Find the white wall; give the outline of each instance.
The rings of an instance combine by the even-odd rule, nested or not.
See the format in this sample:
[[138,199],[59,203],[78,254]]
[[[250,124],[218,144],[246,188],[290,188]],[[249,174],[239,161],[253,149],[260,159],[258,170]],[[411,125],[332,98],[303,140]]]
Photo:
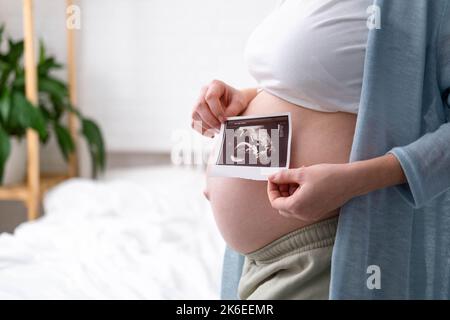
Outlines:
[[[108,150],[113,151],[169,151],[171,134],[174,130],[188,128],[190,124],[190,111],[202,85],[215,78],[221,79],[238,87],[255,85],[248,74],[243,58],[243,52],[246,40],[255,26],[272,10],[277,0],[93,0],[78,0],[81,10],[81,28],[77,33],[78,80],[79,104],[83,111],[99,120],[106,135]],[[56,55],[62,62],[66,60],[65,37],[64,0],[35,0],[37,34],[47,43],[50,52]],[[0,0],[0,22],[5,22],[8,32],[15,37],[22,37],[21,0]],[[52,164],[56,161],[51,157],[45,161]]]
[[239,87],[253,85],[243,60],[243,51],[246,40],[252,30],[273,7],[276,0],[190,0],[85,0],[80,2],[82,7],[82,25],[80,35],[80,102],[84,109],[100,120],[107,134],[109,150],[148,151],[168,151],[171,134],[174,129],[189,127],[191,106],[198,94],[201,86],[214,78],[222,79]]

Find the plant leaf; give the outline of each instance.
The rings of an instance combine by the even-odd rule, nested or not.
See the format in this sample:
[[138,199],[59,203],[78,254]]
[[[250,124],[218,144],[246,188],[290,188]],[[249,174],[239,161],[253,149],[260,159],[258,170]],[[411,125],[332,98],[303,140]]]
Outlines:
[[53,122],[53,127],[57,140],[58,144],[65,159],[67,160],[69,156],[75,149],[74,141],[73,140],[67,127],[61,125],[57,122]]
[[67,88],[65,84],[58,80],[50,77],[44,76],[38,78],[39,86],[39,90],[40,92],[44,92],[49,94],[53,97],[57,98],[59,102],[63,103],[63,102],[67,96]]
[[88,143],[90,153],[92,162],[93,177],[97,177],[98,170],[103,171],[106,164],[105,147],[101,132],[99,128],[96,123],[89,119],[83,118],[82,121],[82,132],[86,139]]
[[42,39],[40,39],[39,42],[39,64],[42,64],[45,60],[46,55],[46,51],[44,43]]
[[11,39],[8,39],[9,47],[9,52],[7,56],[8,62],[12,65],[10,66],[14,65],[13,69],[16,69],[19,65],[20,59],[23,55],[24,49],[24,44],[23,40],[22,40],[15,42]]
[[38,65],[38,74],[41,76],[47,76],[52,69],[60,69],[63,67],[62,64],[57,63],[53,57],[48,57],[50,58],[47,58]]
[[42,112],[39,108],[35,107],[30,104],[28,108],[29,108],[30,119],[29,126],[37,132],[41,141],[46,141],[48,135],[47,126],[46,120]]
[[3,180],[4,172],[7,160],[9,157],[11,151],[11,147],[10,140],[8,133],[0,126],[0,185]]
[[4,30],[5,27],[4,24],[1,24],[0,27],[0,46],[3,40],[3,36]]
[[46,122],[44,117],[40,109],[33,106],[22,93],[14,92],[12,100],[12,110],[10,114],[10,124],[12,128],[16,128],[22,131],[29,128],[36,130],[39,135],[40,139],[46,139],[47,135]]
[[10,107],[11,103],[10,94],[9,90],[6,87],[0,95],[0,120],[2,123],[6,123],[8,120],[9,115],[10,111]]
[[[66,126],[62,122],[66,113],[71,113],[77,116],[81,124],[81,130],[88,144],[92,160],[93,175],[96,176],[98,170],[104,170],[106,161],[104,141],[100,129],[94,121],[84,118],[79,110],[75,109],[70,103],[67,83],[52,76],[52,71],[62,67],[55,57],[49,55],[43,42],[40,42],[38,65],[39,107],[35,108],[25,96],[25,81],[23,61],[24,45],[23,41],[8,40],[8,47],[4,50],[0,50],[0,125],[2,129],[3,136],[7,138],[0,141],[0,155],[9,154],[9,136],[22,137],[30,127],[37,131],[42,142],[46,142],[48,137],[47,128],[51,129],[55,134],[60,149],[66,160],[75,147],[74,142]],[[0,23],[0,44],[5,37],[4,28]]]
[[6,55],[2,55],[1,58],[3,62],[1,67],[0,82],[0,88],[2,88],[8,84],[10,75],[16,70],[21,70],[21,58],[23,54],[24,47],[23,45],[23,41],[19,41],[15,42],[11,39],[8,39],[9,49]]
[[0,72],[2,72],[8,69],[9,67],[9,65],[5,62],[3,61],[4,57],[0,54]]
[[8,63],[3,63],[0,67],[1,67],[0,78],[0,88],[4,88],[8,81],[8,79],[9,77],[12,71],[13,71]]
[[25,90],[25,75],[23,71],[24,70],[21,70],[16,72],[14,81],[13,81],[12,85],[14,89],[24,92]]
[[13,98],[11,101],[11,106],[8,121],[6,126],[11,133],[13,134],[22,135],[25,131],[27,128],[26,112],[23,107],[23,104],[18,104]]

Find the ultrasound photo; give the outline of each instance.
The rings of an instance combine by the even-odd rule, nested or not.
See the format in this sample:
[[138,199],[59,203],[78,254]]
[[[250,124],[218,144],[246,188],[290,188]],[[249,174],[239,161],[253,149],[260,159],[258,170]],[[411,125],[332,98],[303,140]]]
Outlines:
[[289,167],[290,147],[291,134],[290,115],[289,113],[275,115],[252,117],[237,117],[229,118],[222,126],[220,133],[220,144],[217,148],[217,154],[214,173],[218,175],[238,177],[261,180],[266,180],[267,175],[280,169]]

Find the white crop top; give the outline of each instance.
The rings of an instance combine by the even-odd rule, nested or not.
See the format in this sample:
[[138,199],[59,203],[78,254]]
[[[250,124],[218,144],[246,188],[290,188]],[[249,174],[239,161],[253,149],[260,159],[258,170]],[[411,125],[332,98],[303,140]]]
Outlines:
[[367,21],[369,16],[367,10],[374,0],[286,0],[263,21],[252,34],[248,41],[245,52],[245,57],[250,73],[257,81],[260,88],[291,103],[315,110],[327,112],[341,112],[358,113],[368,32]]

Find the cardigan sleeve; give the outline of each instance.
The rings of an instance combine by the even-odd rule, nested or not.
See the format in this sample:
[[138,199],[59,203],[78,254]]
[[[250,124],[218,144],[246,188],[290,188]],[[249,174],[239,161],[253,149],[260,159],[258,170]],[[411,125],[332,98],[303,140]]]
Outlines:
[[441,91],[442,89],[444,102],[450,110],[450,3],[447,1],[447,9],[443,21],[441,28],[441,34],[439,42],[438,61],[439,83],[440,87]]
[[[407,179],[407,183],[396,187],[404,198],[415,208],[421,207],[431,200],[450,188],[450,124],[447,116],[447,122],[441,125],[436,131],[426,134],[417,140],[408,145],[401,147],[396,147],[388,152],[394,154],[400,163]],[[450,10],[447,2],[447,7],[443,17],[437,44],[437,60],[439,87],[445,107],[450,108]],[[446,109],[449,115],[450,109]]]

